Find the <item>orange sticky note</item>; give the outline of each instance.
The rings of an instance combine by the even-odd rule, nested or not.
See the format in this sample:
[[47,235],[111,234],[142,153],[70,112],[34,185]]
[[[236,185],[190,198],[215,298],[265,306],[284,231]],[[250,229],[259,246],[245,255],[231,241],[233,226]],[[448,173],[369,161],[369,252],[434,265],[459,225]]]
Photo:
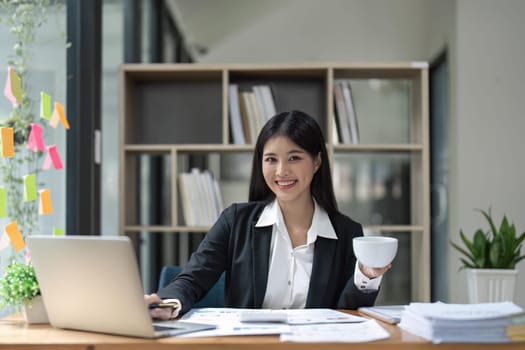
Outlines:
[[12,222],[5,226],[5,231],[7,234],[16,252],[18,252],[19,251],[25,247],[25,243],[17,225],[17,221],[16,220]]
[[39,150],[43,152],[45,151],[44,147],[44,143],[42,133],[43,130],[41,126],[35,123],[31,123],[31,130],[28,139],[27,144],[27,148],[35,152]]
[[48,189],[43,189],[38,191],[40,196],[39,205],[39,214],[41,215],[45,215],[53,213],[53,210],[51,201],[50,190]]
[[57,127],[59,122],[63,125],[65,129],[69,129],[70,127],[67,119],[65,115],[63,106],[60,103],[56,102],[54,104],[54,108],[53,113],[50,120],[49,119],[49,123],[53,128]]
[[56,170],[59,170],[63,168],[63,166],[59,155],[56,148],[56,145],[52,145],[47,147],[47,153],[43,164],[42,169],[45,170],[49,169],[52,163]]
[[4,157],[13,157],[14,155],[14,133],[13,128],[7,127],[2,127],[0,130],[1,152],[1,156]]
[[2,187],[0,187],[0,218],[2,218],[6,216],[6,193],[4,188]]

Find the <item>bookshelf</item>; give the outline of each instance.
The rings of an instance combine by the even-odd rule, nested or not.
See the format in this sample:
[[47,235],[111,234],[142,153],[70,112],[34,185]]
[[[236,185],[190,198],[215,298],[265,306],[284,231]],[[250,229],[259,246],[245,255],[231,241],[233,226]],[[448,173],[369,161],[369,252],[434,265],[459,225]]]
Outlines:
[[[384,304],[402,303],[410,301],[430,301],[430,220],[428,106],[428,68],[425,62],[346,63],[289,64],[124,64],[120,70],[120,139],[119,232],[133,237],[140,233],[153,232],[168,235],[202,235],[209,227],[188,225],[184,222],[178,175],[195,167],[210,170],[219,183],[226,206],[233,202],[247,200],[253,144],[234,144],[230,126],[229,87],[234,83],[240,92],[246,92],[256,85],[270,86],[277,112],[300,109],[316,118],[324,133],[332,166],[337,199],[341,211],[363,224],[366,234],[380,234],[398,237],[401,247],[392,269],[383,281]],[[160,219],[143,219],[141,213],[141,185],[144,176],[140,166],[147,157],[162,159],[161,182],[157,197],[164,216]],[[359,143],[343,143],[337,140],[340,133],[334,96],[334,82],[346,81],[352,90],[352,98],[359,127]]]

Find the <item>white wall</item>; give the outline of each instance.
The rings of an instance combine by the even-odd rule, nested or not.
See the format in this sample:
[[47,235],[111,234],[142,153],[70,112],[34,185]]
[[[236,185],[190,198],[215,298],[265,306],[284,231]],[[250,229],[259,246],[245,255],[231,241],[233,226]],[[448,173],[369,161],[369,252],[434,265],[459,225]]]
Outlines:
[[[210,50],[207,55],[197,58],[204,62],[376,61],[431,60],[444,46],[448,49],[450,69],[450,194],[450,239],[457,241],[460,227],[470,236],[479,227],[487,228],[482,218],[473,208],[492,209],[499,222],[503,213],[507,214],[521,232],[525,231],[525,188],[522,184],[525,174],[520,133],[525,129],[525,100],[524,96],[525,74],[522,63],[525,59],[525,47],[522,38],[525,33],[525,0],[326,0],[289,0],[260,11],[256,17],[243,6],[239,8],[225,8],[215,16],[223,21],[236,21],[236,17],[245,14],[253,20],[243,22],[238,31],[217,31],[212,42],[201,36],[191,37],[194,42],[208,46]],[[467,302],[465,272],[458,272],[459,264],[458,254],[450,249],[449,275],[449,302]],[[523,262],[518,265],[519,273],[515,302],[525,307],[525,266]],[[192,23],[185,23],[187,31],[192,32]],[[200,5],[211,2],[197,0]],[[181,5],[189,0],[180,0]]]
[[[525,71],[522,66],[525,61],[525,46],[522,38],[525,33],[525,2],[520,0],[493,1],[489,0],[459,0],[457,4],[457,53],[455,57],[455,104],[450,125],[453,138],[452,149],[455,156],[451,165],[451,238],[457,237],[460,228],[470,235],[482,224],[482,218],[473,208],[487,209],[492,206],[494,216],[500,221],[504,212],[515,224],[520,232],[525,231],[525,187],[523,181],[525,174],[522,133],[525,129]],[[466,301],[466,291],[463,287],[464,273],[458,273],[458,254],[451,251],[450,279],[451,283],[450,296],[453,301]],[[523,260],[518,266],[519,272],[516,302],[525,307],[525,264]]]
[[[238,16],[250,16],[253,21],[244,21],[240,30],[227,32],[214,43],[204,43],[210,50],[208,55],[198,58],[202,62],[282,62],[305,61],[332,61],[345,60],[362,61],[366,60],[377,61],[415,60],[426,59],[424,52],[426,14],[424,1],[416,0],[398,0],[394,1],[374,0],[288,0],[277,4],[272,8],[254,14],[244,7],[223,8],[216,16],[221,21],[232,21],[236,24]],[[191,33],[194,26],[202,25],[202,21],[188,23],[187,29]]]

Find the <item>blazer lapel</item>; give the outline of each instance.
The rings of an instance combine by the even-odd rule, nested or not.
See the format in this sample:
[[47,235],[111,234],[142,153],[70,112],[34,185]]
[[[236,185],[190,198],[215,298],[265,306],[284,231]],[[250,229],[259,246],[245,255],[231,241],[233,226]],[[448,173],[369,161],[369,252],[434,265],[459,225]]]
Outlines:
[[258,227],[253,226],[252,252],[253,260],[253,270],[252,281],[254,301],[254,307],[261,307],[264,297],[266,289],[269,269],[269,259],[272,230],[272,226]]
[[310,281],[308,294],[306,302],[306,307],[316,307],[325,304],[324,297],[325,292],[327,289],[330,275],[329,271],[332,271],[333,262],[335,247],[337,241],[333,239],[329,239],[318,236],[315,243],[314,252],[314,256]]

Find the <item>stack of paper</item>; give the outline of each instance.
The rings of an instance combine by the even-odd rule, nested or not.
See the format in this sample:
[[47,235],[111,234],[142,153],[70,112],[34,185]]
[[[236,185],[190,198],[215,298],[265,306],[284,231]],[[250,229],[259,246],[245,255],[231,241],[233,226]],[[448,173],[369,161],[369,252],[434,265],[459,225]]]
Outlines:
[[511,317],[510,322],[506,329],[507,334],[512,341],[525,341],[525,313]]
[[523,312],[523,309],[511,302],[471,304],[449,304],[439,302],[435,303],[411,303],[403,313],[399,327],[418,336],[425,338],[435,343],[448,343],[452,342],[463,343],[469,342],[476,343],[492,343],[509,342],[510,340],[506,332],[506,328],[509,324],[512,316]]

